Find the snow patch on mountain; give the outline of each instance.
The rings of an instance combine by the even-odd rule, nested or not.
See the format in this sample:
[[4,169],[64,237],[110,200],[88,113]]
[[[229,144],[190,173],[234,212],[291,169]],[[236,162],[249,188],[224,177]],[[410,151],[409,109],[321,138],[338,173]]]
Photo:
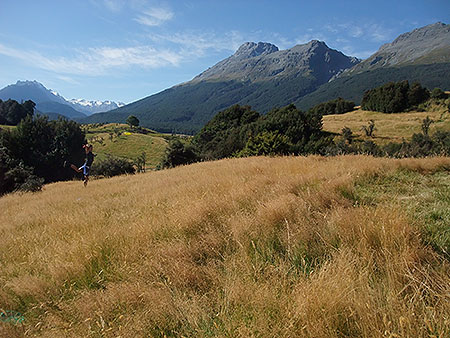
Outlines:
[[85,113],[90,114],[101,112],[104,112],[121,107],[126,104],[122,102],[116,102],[108,100],[103,101],[99,100],[74,99],[73,99],[67,101],[76,109]]

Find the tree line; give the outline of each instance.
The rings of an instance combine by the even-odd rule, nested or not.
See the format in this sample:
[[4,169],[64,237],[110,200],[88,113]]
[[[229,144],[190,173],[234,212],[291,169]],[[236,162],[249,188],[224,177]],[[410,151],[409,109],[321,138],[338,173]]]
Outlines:
[[0,195],[16,190],[39,191],[44,183],[66,180],[73,177],[73,172],[64,167],[64,162],[77,163],[82,163],[84,156],[82,145],[86,142],[84,133],[76,122],[60,118],[55,121],[51,121],[45,116],[34,116],[28,113],[17,125],[13,130],[0,130]]
[[[407,157],[438,155],[450,156],[450,131],[438,131],[432,135],[427,134],[430,122],[425,119],[422,126],[422,133],[414,134],[411,140],[379,146],[370,140],[354,142],[352,132],[349,128],[343,128],[342,137],[337,138],[331,133],[322,131],[322,116],[329,114],[341,114],[354,109],[354,102],[340,98],[314,106],[305,112],[298,109],[292,104],[282,108],[276,108],[264,115],[253,110],[248,106],[235,105],[217,114],[187,143],[175,138],[170,142],[161,165],[164,168],[206,160],[213,160],[230,157],[265,155],[286,155],[319,154],[324,155],[353,154],[368,154],[376,156]],[[362,109],[394,113],[417,107],[430,98],[443,100],[448,96],[440,89],[436,88],[431,92],[417,83],[410,86],[408,81],[392,82],[365,92]],[[368,137],[373,136],[376,123],[372,120],[362,127]]]
[[27,116],[31,116],[34,114],[35,104],[34,102],[30,100],[26,101],[21,104],[14,100],[10,99],[6,101],[2,101],[0,98],[0,124],[5,125],[16,125],[23,119]]

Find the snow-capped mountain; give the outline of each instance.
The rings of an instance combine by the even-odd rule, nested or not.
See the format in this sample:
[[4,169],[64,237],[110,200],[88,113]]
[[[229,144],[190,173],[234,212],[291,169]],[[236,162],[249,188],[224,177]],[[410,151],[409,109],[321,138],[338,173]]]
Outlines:
[[16,84],[9,85],[0,90],[0,99],[4,100],[13,99],[19,102],[29,100],[31,100],[36,103],[36,108],[42,113],[57,113],[72,118],[77,118],[99,112],[104,112],[121,107],[125,103],[110,101],[101,101],[97,100],[91,101],[83,99],[76,99],[68,100],[54,90],[48,89],[42,84],[37,81],[17,81]]
[[67,101],[70,102],[75,109],[85,113],[89,115],[100,112],[104,112],[124,106],[125,104],[121,102],[116,102],[108,100],[104,101],[97,100],[75,99],[71,99]]

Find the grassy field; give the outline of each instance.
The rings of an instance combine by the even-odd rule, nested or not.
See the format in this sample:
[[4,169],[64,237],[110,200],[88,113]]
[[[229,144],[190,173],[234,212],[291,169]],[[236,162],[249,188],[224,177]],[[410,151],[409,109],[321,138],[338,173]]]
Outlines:
[[[154,169],[160,162],[164,155],[167,144],[167,134],[162,134],[148,130],[148,134],[144,134],[134,131],[124,124],[105,124],[107,125],[95,126],[91,125],[83,126],[86,131],[86,137],[88,141],[94,145],[94,152],[97,156],[97,160],[101,160],[105,159],[107,155],[111,155],[132,160],[136,160],[144,151],[146,155],[146,169]],[[119,130],[120,135],[116,134]]]
[[[359,109],[345,114],[335,115],[327,115],[323,117],[323,130],[337,133],[341,133],[343,127],[349,127],[355,135],[361,139],[369,139],[379,144],[384,144],[390,142],[402,142],[402,139],[410,140],[413,134],[421,132],[422,121],[428,116],[435,122],[431,124],[430,131],[431,135],[437,130],[450,130],[450,113],[443,107],[441,108],[432,108],[428,111],[424,112],[408,112],[396,114],[385,114],[378,112],[366,111]],[[366,137],[363,131],[361,130],[362,126],[367,126],[370,119],[375,121],[376,130],[373,138]]]
[[92,181],[86,189],[78,182],[65,182],[47,185],[42,192],[33,194],[11,194],[0,198],[0,305],[4,312],[0,319],[0,336],[81,337],[450,337],[450,263],[449,258],[450,158],[404,159],[400,160],[359,156],[321,157],[296,157],[227,159],[135,175]]

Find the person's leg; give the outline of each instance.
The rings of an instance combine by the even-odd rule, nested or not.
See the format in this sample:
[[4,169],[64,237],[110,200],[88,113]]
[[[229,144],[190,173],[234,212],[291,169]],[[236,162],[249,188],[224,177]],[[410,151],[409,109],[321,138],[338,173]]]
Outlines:
[[83,182],[85,187],[86,187],[89,179],[89,170],[90,168],[85,165],[83,167],[83,173],[84,177]]
[[70,165],[70,166],[74,171],[78,172],[78,173],[82,171],[81,168],[83,167],[79,168],[77,167],[73,164]]

